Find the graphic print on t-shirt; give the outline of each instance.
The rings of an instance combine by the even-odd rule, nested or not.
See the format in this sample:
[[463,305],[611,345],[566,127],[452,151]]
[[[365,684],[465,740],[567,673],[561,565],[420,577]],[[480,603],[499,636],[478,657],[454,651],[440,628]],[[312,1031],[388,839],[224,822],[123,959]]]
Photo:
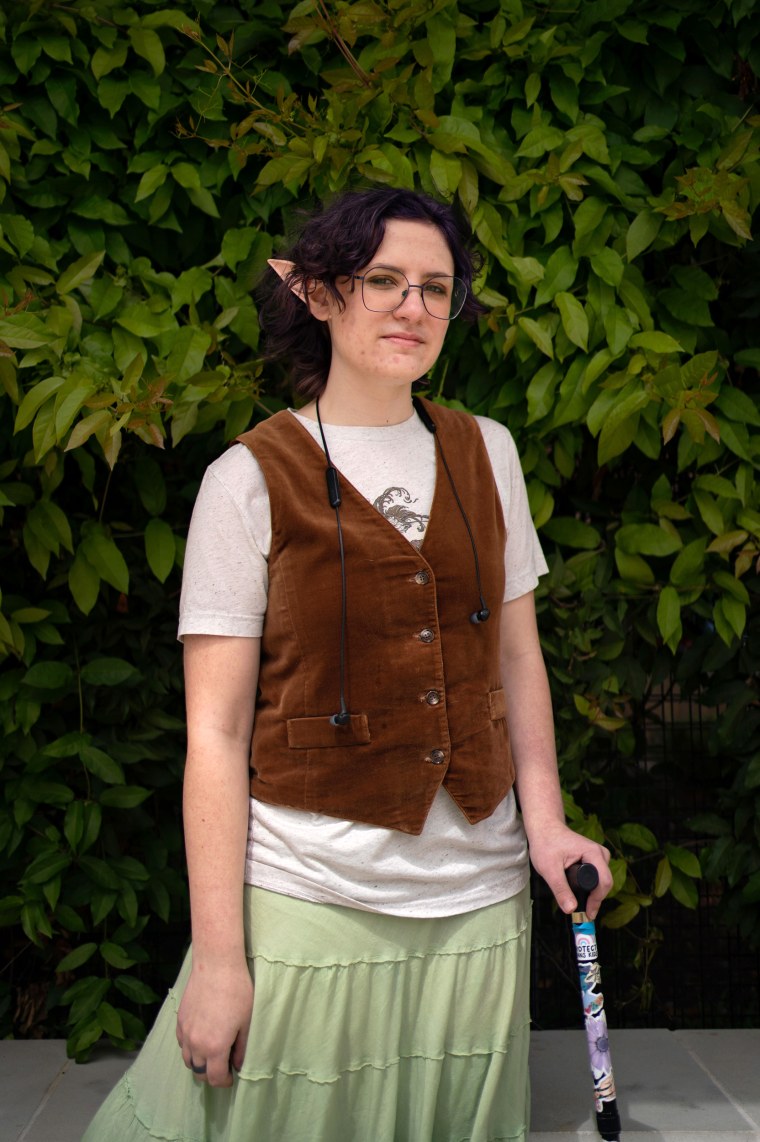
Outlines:
[[416,512],[406,505],[413,504],[418,501],[405,489],[400,487],[389,487],[378,497],[374,500],[373,507],[398,529],[409,541],[412,545],[419,549],[422,543],[429,518],[429,514],[423,514]]

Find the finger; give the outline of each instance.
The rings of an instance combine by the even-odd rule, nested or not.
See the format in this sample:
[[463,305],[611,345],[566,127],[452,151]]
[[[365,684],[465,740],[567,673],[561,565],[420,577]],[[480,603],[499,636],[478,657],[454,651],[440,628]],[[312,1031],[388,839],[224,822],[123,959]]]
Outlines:
[[201,1082],[207,1081],[207,1064],[204,1062],[199,1062],[191,1058],[190,1067],[194,1080]]
[[230,1055],[217,1056],[213,1059],[208,1061],[207,1067],[206,1080],[210,1086],[215,1088],[232,1086],[233,1079],[230,1062]]
[[245,1028],[240,1031],[234,1043],[230,1059],[231,1065],[235,1072],[239,1072],[242,1067],[246,1050],[249,1031],[249,1024],[246,1024]]
[[577,908],[577,903],[576,898],[569,885],[563,871],[559,876],[550,878],[546,875],[544,878],[548,886],[552,892],[559,907],[564,913],[569,914]]

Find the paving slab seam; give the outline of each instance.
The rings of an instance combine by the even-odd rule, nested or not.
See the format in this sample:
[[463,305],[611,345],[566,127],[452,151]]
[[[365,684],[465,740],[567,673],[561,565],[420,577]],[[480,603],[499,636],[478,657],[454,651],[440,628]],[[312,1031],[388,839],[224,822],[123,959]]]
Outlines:
[[67,1059],[54,1078],[45,1092],[38,1105],[22,1132],[18,1135],[17,1142],[25,1142],[29,1135],[36,1121],[41,1115],[54,1095],[64,1076],[70,1064],[71,1060]]
[[686,1042],[680,1041],[681,1049],[685,1050],[721,1092],[739,1114],[753,1130],[752,1137],[760,1138],[760,1123],[750,1116],[746,1111],[735,1099],[723,1083],[717,1078],[694,1050]]

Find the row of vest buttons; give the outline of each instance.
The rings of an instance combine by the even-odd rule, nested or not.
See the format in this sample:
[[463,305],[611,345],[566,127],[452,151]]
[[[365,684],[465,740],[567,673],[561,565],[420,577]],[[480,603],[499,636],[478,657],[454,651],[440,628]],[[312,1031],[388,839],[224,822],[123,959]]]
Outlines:
[[[445,763],[445,752],[440,749],[435,749],[423,759],[428,763],[438,765]],[[439,704],[441,700],[441,694],[435,690],[430,690],[423,696],[426,703],[431,706]],[[426,643],[431,643],[435,638],[435,632],[429,628],[424,628],[419,634],[420,640]],[[425,570],[419,570],[414,577],[415,582],[420,585],[426,585],[430,579],[429,573]]]

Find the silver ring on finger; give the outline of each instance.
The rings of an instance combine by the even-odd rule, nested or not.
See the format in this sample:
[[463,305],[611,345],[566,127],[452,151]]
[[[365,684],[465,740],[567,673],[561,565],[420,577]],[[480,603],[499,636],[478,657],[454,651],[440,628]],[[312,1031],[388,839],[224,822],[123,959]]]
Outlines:
[[207,1072],[207,1065],[205,1064],[196,1065],[191,1060],[191,1064],[190,1064],[192,1072],[197,1075],[205,1075]]

